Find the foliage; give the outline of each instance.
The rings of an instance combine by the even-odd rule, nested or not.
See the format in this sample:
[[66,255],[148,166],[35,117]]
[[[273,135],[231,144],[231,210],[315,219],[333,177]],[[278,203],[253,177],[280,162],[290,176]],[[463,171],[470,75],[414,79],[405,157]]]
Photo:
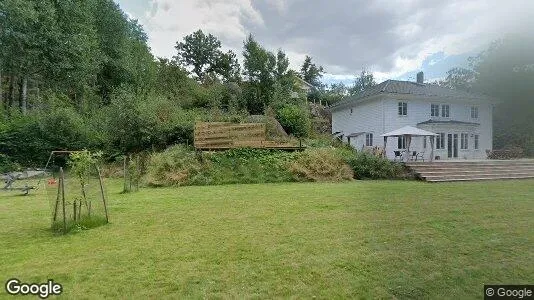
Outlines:
[[2,153],[0,153],[0,173],[5,173],[15,171],[19,169],[20,169],[20,164],[19,166],[16,162],[15,164],[10,157]]
[[297,137],[306,137],[309,135],[311,128],[311,122],[309,113],[307,108],[298,105],[292,104],[287,104],[282,107],[276,111],[276,115],[277,119],[288,134],[291,134]]
[[86,150],[70,153],[68,163],[66,164],[70,167],[70,171],[73,172],[80,181],[82,185],[85,185],[88,181],[90,174],[94,173],[98,160],[102,157],[102,152],[92,153]]
[[350,166],[354,172],[354,177],[357,179],[390,179],[402,177],[404,171],[402,165],[391,161],[385,158],[379,157],[366,152],[359,152],[353,151],[352,155],[346,157],[346,161]]
[[192,177],[193,178],[199,174],[201,170],[201,165],[197,159],[195,154],[191,149],[179,145],[171,147],[160,153],[154,153],[150,158],[150,162],[148,165],[146,182],[151,186],[170,186],[187,185]]
[[191,66],[195,75],[202,83],[208,75],[218,74],[222,76],[225,81],[240,81],[240,67],[235,53],[231,50],[226,53],[221,52],[221,43],[218,38],[211,34],[205,34],[202,30],[198,30],[193,33],[184,37],[183,41],[177,43],[175,47],[178,52],[174,59],[185,66]]
[[324,74],[324,70],[322,66],[316,66],[313,62],[312,64],[312,59],[310,56],[306,56],[300,71],[301,71],[300,74],[305,81],[315,86],[321,86],[320,77],[321,79],[323,72]]
[[186,185],[214,185],[236,183],[250,183],[283,182],[292,181],[292,175],[285,167],[285,163],[292,157],[291,153],[276,151],[249,149],[235,149],[221,152],[196,155],[192,150],[179,146],[173,146],[162,152],[151,156],[146,179],[147,184],[153,186]]
[[374,75],[365,69],[361,71],[360,75],[356,77],[354,84],[349,90],[350,95],[355,95],[360,93],[371,87],[375,86],[377,83],[375,82]]
[[290,170],[299,181],[334,181],[351,180],[353,177],[353,173],[350,167],[346,163],[344,157],[344,151],[333,148],[317,148],[306,150],[298,155],[295,159],[288,164]]

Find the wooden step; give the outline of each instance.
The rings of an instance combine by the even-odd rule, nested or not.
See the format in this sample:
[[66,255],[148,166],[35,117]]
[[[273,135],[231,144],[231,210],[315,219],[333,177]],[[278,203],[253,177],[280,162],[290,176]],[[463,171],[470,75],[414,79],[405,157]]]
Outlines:
[[464,181],[476,181],[493,180],[514,179],[534,179],[534,175],[520,176],[522,175],[513,175],[509,176],[505,176],[485,177],[479,177],[475,176],[466,178],[456,178],[438,177],[426,179],[426,181],[431,182],[443,182]]
[[534,178],[534,160],[522,159],[520,160],[495,160],[473,161],[461,161],[439,162],[427,163],[429,162],[410,162],[406,164],[414,173],[424,180],[431,182],[458,181],[481,180],[508,179]]

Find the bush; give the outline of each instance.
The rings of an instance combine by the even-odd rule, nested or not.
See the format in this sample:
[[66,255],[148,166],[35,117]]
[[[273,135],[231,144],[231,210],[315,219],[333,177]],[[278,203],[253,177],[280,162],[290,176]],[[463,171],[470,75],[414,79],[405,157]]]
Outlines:
[[146,182],[151,186],[165,186],[188,185],[191,179],[198,175],[202,167],[195,154],[190,148],[180,145],[169,147],[163,152],[151,155],[147,170]]
[[276,115],[277,119],[288,134],[291,134],[297,137],[306,137],[309,135],[311,127],[311,123],[309,114],[308,110],[298,105],[288,104],[277,110]]
[[403,173],[403,166],[398,163],[392,162],[385,158],[375,156],[369,153],[354,151],[352,155],[348,156],[346,160],[354,172],[354,177],[357,179],[391,179],[400,177]]
[[247,183],[262,183],[285,182],[294,181],[292,174],[286,167],[286,163],[291,160],[295,154],[281,151],[244,148],[245,149],[234,149],[205,155],[206,163],[202,179],[206,179],[205,183],[192,180],[192,184],[224,184]]
[[353,178],[353,173],[351,169],[345,162],[346,151],[334,148],[318,148],[304,151],[297,156],[296,159],[288,164],[290,170],[297,180],[302,181],[336,181],[349,180]]

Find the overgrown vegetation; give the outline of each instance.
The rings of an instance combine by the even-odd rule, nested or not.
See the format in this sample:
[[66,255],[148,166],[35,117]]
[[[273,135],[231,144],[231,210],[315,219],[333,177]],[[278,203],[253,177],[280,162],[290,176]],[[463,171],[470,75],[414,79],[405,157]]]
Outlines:
[[192,148],[181,146],[173,146],[162,152],[153,154],[150,158],[148,165],[148,171],[145,177],[145,182],[151,186],[215,185],[239,183],[265,183],[303,181],[328,181],[333,182],[355,179],[379,179],[386,178],[390,179],[399,178],[404,175],[402,166],[384,159],[357,152],[349,148],[320,147],[316,148],[312,147],[301,152],[287,152],[275,150],[246,149],[236,149],[225,151],[209,153],[195,153]]
[[383,158],[364,152],[354,152],[354,154],[348,157],[347,162],[354,172],[354,177],[357,179],[392,179],[404,176],[404,167],[399,163],[393,162],[387,159]]
[[[137,20],[128,18],[113,0],[87,0],[80,6],[67,1],[7,0],[0,2],[0,104],[0,151],[6,166],[42,166],[50,150],[103,150],[105,159],[112,161],[116,158],[146,150],[162,150],[174,144],[192,144],[195,121],[242,121],[252,114],[263,114],[267,110],[273,111],[272,116],[278,116],[277,111],[286,105],[292,105],[291,116],[297,115],[304,120],[309,120],[309,110],[306,104],[306,94],[299,83],[302,77],[316,82],[322,74],[308,56],[305,68],[300,72],[289,69],[289,60],[282,49],[272,52],[266,49],[251,35],[244,41],[243,52],[244,60],[240,63],[233,51],[223,52],[220,40],[214,35],[199,30],[176,42],[176,55],[171,59],[153,57],[147,43],[148,37]],[[299,126],[290,117],[284,126],[297,136],[308,136],[309,126]]]
[[289,169],[296,180],[307,181],[336,181],[351,180],[353,177],[353,173],[351,169],[346,163],[346,158],[354,154],[349,150],[330,148],[312,148],[312,149],[305,151],[299,155],[292,161],[288,165]]

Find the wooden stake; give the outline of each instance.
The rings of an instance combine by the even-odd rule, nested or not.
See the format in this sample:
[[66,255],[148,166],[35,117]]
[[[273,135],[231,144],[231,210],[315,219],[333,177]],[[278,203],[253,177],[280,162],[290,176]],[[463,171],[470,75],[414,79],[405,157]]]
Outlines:
[[132,162],[131,156],[129,156],[128,163],[128,171],[129,187],[129,192],[133,191],[132,190],[132,175],[130,171],[130,166]]
[[62,202],[63,220],[63,234],[66,234],[66,212],[65,201],[64,182],[64,172],[62,167],[60,167],[60,180],[62,195]]
[[[83,198],[86,208],[88,211],[88,215],[90,218],[91,211],[90,213],[90,208],[88,204],[86,196],[85,188],[81,174],[79,178],[80,182],[81,188]],[[82,203],[80,201],[80,212],[81,210],[81,205]]]
[[57,213],[60,197],[61,189],[60,191],[61,185],[61,179],[60,182],[58,184],[57,195],[55,203],[55,207],[54,211],[53,220],[55,222],[57,218]]
[[[73,218],[74,222],[76,222],[77,208],[76,199],[74,199],[73,204]],[[81,207],[81,202],[80,205]]]
[[139,159],[139,155],[137,156],[136,157],[136,165],[135,163],[136,169],[136,179],[135,186],[137,192],[139,190],[139,186],[140,170]]
[[103,202],[105,213],[106,218],[106,222],[109,223],[109,221],[107,207],[104,192],[102,180],[101,174],[99,169],[98,166],[95,166],[98,174],[100,187],[102,200]]
[[124,192],[128,191],[127,190],[127,175],[126,162],[127,156],[124,156],[123,161],[123,169],[124,185]]

